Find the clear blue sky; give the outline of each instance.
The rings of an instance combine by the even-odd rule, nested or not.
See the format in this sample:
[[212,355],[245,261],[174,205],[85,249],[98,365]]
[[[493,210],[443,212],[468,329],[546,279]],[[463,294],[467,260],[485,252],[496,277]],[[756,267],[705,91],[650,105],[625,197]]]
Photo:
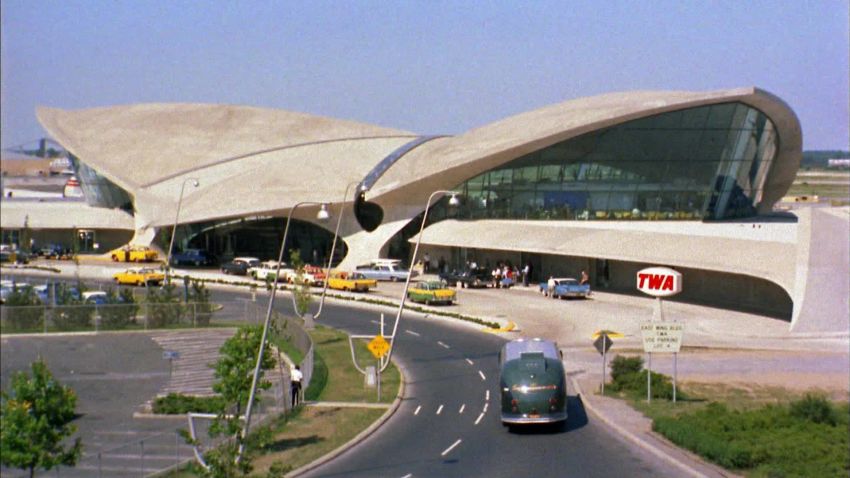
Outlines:
[[643,89],[704,90],[755,85],[780,96],[796,111],[802,123],[805,149],[848,149],[848,47],[848,0],[684,1],[357,1],[283,1],[2,0],[2,147],[12,147],[44,136],[33,111],[39,105],[72,109],[145,102],[196,102],[240,104],[294,110],[428,133],[458,133],[507,116],[565,100],[608,92]]

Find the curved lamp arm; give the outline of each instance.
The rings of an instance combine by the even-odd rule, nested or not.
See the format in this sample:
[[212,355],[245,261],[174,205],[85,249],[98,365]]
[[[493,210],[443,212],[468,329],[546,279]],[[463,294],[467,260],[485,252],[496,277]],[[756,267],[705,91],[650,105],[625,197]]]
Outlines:
[[170,284],[170,275],[172,251],[176,235],[176,226],[177,228],[186,182],[192,181],[192,186],[196,188],[200,185],[198,179],[194,178],[187,178],[182,181],[180,192],[175,219],[172,231],[166,262],[166,282]]

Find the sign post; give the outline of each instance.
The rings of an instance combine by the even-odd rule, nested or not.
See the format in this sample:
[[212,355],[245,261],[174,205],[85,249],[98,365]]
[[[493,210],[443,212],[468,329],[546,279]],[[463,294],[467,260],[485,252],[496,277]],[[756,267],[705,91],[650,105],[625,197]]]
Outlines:
[[666,267],[650,267],[637,272],[636,278],[638,290],[652,296],[656,297],[656,305],[658,322],[647,322],[641,326],[644,344],[644,349],[648,356],[647,361],[647,402],[651,402],[651,361],[653,352],[672,352],[674,356],[673,402],[676,403],[677,355],[680,348],[683,329],[682,324],[666,324],[664,319],[662,298],[676,295],[682,291],[682,273]]
[[389,350],[389,343],[384,339],[383,335],[378,334],[368,343],[367,347],[376,359],[377,361],[376,375],[377,393],[377,400],[380,401],[381,393],[381,380],[380,375],[381,359]]
[[607,366],[607,352],[613,344],[612,337],[624,337],[620,333],[608,330],[600,330],[593,334],[594,339],[594,346],[602,356],[601,394],[604,395],[604,389]]

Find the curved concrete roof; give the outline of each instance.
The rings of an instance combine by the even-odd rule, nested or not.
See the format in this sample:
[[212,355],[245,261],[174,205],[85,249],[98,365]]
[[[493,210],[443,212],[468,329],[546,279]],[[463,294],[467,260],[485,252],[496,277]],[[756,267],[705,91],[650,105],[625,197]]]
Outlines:
[[[52,136],[76,156],[133,195],[143,226],[171,224],[184,179],[199,178],[201,187],[187,189],[179,222],[187,222],[258,214],[281,215],[299,201],[336,201],[348,183],[360,181],[385,157],[417,136],[411,132],[293,112],[241,106],[198,104],[146,104],[72,111],[39,107],[37,117]],[[800,162],[802,141],[799,122],[791,109],[781,99],[753,87],[708,92],[656,91],[625,92],[577,99],[520,114],[455,136],[433,139],[403,155],[376,182],[368,196],[386,205],[405,206],[421,205],[432,190],[450,188],[465,180],[525,154],[591,131],[665,112],[712,104],[739,101],[767,113],[777,127],[779,139],[777,163],[768,176],[760,210],[768,209],[789,188]]]
[[377,202],[396,203],[412,196],[406,186],[416,184],[415,189],[423,191],[412,200],[424,202],[428,192],[438,189],[448,189],[467,179],[521,156],[571,138],[596,130],[609,127],[632,120],[662,113],[712,104],[735,102],[747,104],[765,113],[775,123],[779,138],[776,165],[767,179],[762,203],[766,213],[790,186],[801,161],[802,140],[800,124],[794,112],[778,97],[754,87],[704,92],[669,91],[639,91],[614,93],[572,100],[516,115],[478,128],[457,136],[431,141],[410,152],[385,174],[375,185],[371,196],[386,196]]

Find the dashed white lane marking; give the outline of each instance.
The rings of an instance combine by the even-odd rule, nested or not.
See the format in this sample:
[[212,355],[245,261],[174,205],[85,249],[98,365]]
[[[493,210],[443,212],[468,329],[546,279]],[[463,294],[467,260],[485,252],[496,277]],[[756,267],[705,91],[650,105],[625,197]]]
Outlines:
[[466,357],[466,362],[470,365],[474,365],[474,363],[471,359],[467,358]]
[[461,443],[462,441],[463,440],[459,439],[455,442],[449,447],[441,453],[441,456],[445,456]]
[[465,404],[461,404],[463,405],[461,406],[458,413],[461,414],[464,412],[465,408]]
[[481,377],[483,381],[486,381],[486,377],[483,372],[479,370],[478,372]]
[[440,415],[442,410],[443,410],[444,406],[441,404],[438,408],[436,412],[437,415]]
[[420,411],[422,407],[421,405],[417,407],[414,412],[414,415],[418,415],[418,414]]
[[478,417],[474,423],[474,425],[478,425],[480,421],[481,421],[484,416],[484,415],[483,411]]
[[401,478],[410,478],[414,475],[410,474],[406,474],[408,475],[405,475]]
[[405,332],[411,335],[413,335],[419,337],[420,335],[420,334],[410,330],[405,330]]
[[485,401],[489,401],[490,397],[490,391],[488,390],[486,390],[485,397]]
[[375,320],[370,320],[371,323],[376,325],[380,325],[380,322]]
[[442,347],[448,349],[450,349],[450,346],[440,341],[436,342]]
[[486,413],[488,409],[489,403],[485,403],[485,405],[483,409],[483,412],[481,413]]

